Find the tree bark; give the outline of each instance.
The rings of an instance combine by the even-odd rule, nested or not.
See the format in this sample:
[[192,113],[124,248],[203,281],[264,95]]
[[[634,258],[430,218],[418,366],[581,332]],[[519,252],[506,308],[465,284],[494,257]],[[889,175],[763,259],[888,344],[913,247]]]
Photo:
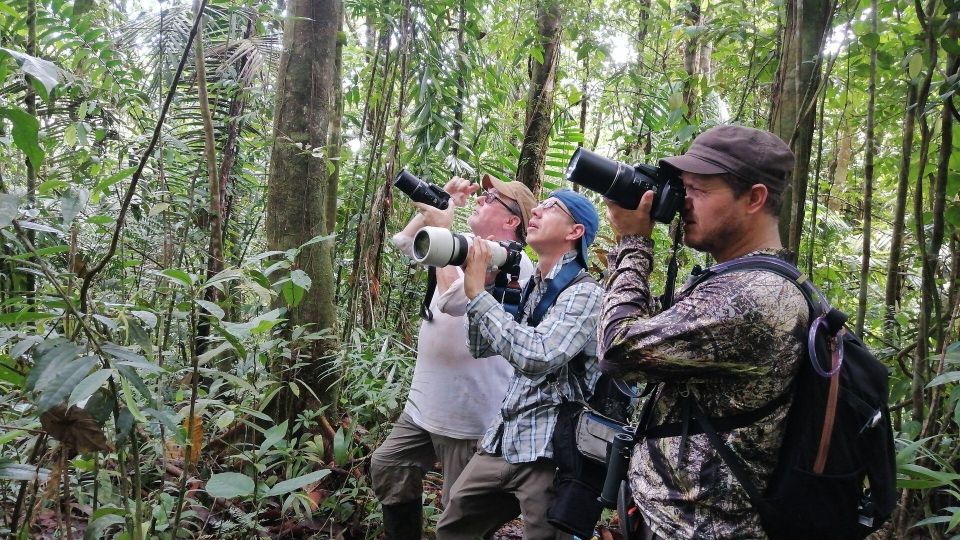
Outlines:
[[525,128],[518,165],[517,180],[525,184],[535,194],[539,193],[542,183],[545,160],[552,124],[556,71],[559,58],[561,29],[561,13],[559,0],[541,0],[538,4],[537,22],[540,47],[542,51],[543,64],[531,56],[529,61],[531,68],[531,78],[526,107]]
[[905,221],[907,196],[909,189],[909,178],[916,119],[917,86],[911,81],[908,86],[902,130],[903,136],[901,147],[897,189],[891,234],[890,254],[888,260],[884,302],[885,312],[884,324],[886,340],[890,343],[896,343],[897,326],[895,315],[901,292],[902,276],[901,262]]
[[[330,235],[333,231],[329,210],[334,204],[337,192],[337,177],[328,170],[331,145],[340,139],[331,128],[335,127],[340,83],[338,38],[343,10],[341,0],[291,0],[288,4],[277,84],[273,142],[266,205],[266,232],[268,248],[272,250],[286,250],[298,247],[318,235]],[[336,325],[333,276],[334,244],[330,239],[305,247],[296,259],[296,267],[310,275],[312,283],[299,305],[288,308],[289,326],[309,325],[312,331],[333,330]],[[299,375],[324,405],[336,405],[336,375],[330,371],[337,342],[333,331],[328,338],[311,342],[309,349],[299,351],[307,356],[308,366]],[[278,422],[292,417],[308,404],[285,389],[278,397],[280,401],[275,409]]]
[[785,2],[786,17],[779,65],[773,91],[770,114],[768,120],[769,129],[789,144],[796,157],[796,163],[790,181],[783,193],[780,217],[780,232],[785,246],[794,254],[798,253],[803,221],[803,214],[814,128],[816,95],[820,80],[821,62],[820,52],[833,14],[835,2],[820,0],[790,0]]
[[[223,216],[220,191],[220,178],[217,169],[214,128],[209,103],[205,65],[205,59],[202,36],[203,24],[201,19],[200,29],[194,48],[194,55],[199,107],[204,131],[204,158],[208,182],[209,200],[207,209],[210,235],[207,254],[207,280],[218,273],[223,269],[223,241],[222,226]],[[198,325],[195,353],[202,354],[207,348],[210,331],[209,313],[203,309],[205,315]],[[221,300],[220,290],[215,287],[208,287],[205,292],[205,300],[216,303]],[[198,12],[200,8],[199,0],[194,0],[194,11]]]
[[[866,122],[866,139],[863,194],[862,250],[859,293],[855,332],[859,336],[863,336],[866,312],[869,278],[869,268],[871,256],[872,212],[873,199],[874,157],[876,145],[875,136],[876,79],[877,61],[877,47],[872,47],[870,55],[868,93],[868,106]],[[877,0],[871,0],[871,18],[872,32],[876,34],[878,29]]]

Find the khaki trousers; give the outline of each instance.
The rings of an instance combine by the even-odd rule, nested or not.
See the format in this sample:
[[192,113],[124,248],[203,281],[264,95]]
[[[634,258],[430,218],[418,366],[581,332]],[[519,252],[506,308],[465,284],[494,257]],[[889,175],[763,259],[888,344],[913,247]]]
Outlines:
[[431,433],[416,425],[406,413],[402,413],[385,441],[371,454],[370,473],[373,490],[382,504],[387,505],[404,503],[421,500],[423,491],[423,476],[432,470],[436,461],[441,461],[443,476],[441,500],[445,507],[449,499],[451,488],[464,469],[475,450],[477,441],[451,438]]
[[546,514],[555,496],[554,481],[556,466],[551,459],[542,459],[530,463],[510,464],[501,457],[479,451],[471,460],[453,487],[451,498],[437,526],[437,540],[456,539],[474,539],[480,537],[487,537],[518,515],[522,515],[524,540],[569,539],[570,535],[561,532],[547,523]]

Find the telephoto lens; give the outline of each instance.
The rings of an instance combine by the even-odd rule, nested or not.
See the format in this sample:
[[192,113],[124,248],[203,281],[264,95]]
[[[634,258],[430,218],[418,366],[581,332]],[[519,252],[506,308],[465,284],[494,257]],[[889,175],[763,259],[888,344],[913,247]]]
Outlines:
[[636,209],[645,191],[654,190],[655,196],[650,215],[654,220],[664,223],[670,223],[682,207],[685,195],[682,184],[672,168],[657,167],[641,164],[632,166],[606,158],[583,148],[578,148],[570,160],[566,172],[566,178],[574,183],[601,194],[622,207],[629,209]]
[[634,436],[629,433],[617,433],[609,444],[607,452],[607,466],[606,475],[600,497],[600,501],[606,508],[616,508],[618,494],[621,483],[627,476],[631,450],[634,445]]
[[450,195],[438,186],[424,181],[409,172],[404,168],[396,177],[393,185],[399,189],[409,197],[412,201],[427,204],[441,210],[448,209],[449,203]]
[[[464,264],[469,248],[477,239],[471,234],[458,234],[441,227],[423,227],[415,235],[413,245],[413,258],[417,263],[427,266],[443,267],[450,265],[460,266]],[[522,246],[515,242],[496,242],[480,239],[487,243],[492,255],[489,269],[506,271],[510,273],[518,273]]]

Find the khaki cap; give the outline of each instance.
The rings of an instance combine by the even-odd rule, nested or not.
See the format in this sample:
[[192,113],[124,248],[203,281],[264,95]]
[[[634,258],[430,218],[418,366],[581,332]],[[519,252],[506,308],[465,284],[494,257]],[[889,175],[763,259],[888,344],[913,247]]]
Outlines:
[[517,202],[521,212],[522,225],[525,230],[528,225],[532,214],[532,210],[537,204],[536,199],[528,187],[522,183],[517,181],[504,182],[488,174],[484,174],[481,180],[481,185],[485,190],[493,188],[497,189],[499,193]]

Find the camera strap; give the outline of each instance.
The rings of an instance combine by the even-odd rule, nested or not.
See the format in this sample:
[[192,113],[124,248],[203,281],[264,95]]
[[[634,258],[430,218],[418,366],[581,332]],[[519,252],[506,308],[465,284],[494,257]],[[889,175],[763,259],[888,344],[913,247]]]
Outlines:
[[427,289],[421,305],[421,317],[428,322],[433,320],[433,315],[430,306],[436,290],[437,283],[436,268],[432,266],[427,266],[427,273],[428,277],[427,284]]
[[682,235],[682,227],[679,222],[676,222],[671,251],[671,255],[669,260],[664,293],[660,298],[663,311],[673,306],[675,293],[678,270],[678,253]]

